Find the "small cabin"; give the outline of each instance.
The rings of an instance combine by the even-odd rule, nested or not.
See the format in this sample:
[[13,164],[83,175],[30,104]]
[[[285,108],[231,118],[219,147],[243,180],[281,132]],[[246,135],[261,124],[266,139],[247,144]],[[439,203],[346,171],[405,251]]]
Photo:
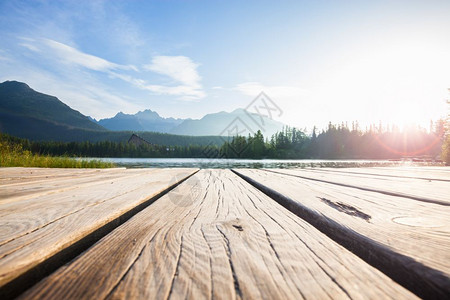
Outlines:
[[144,139],[135,134],[132,134],[128,141],[128,144],[133,144],[137,146],[144,145],[153,145]]

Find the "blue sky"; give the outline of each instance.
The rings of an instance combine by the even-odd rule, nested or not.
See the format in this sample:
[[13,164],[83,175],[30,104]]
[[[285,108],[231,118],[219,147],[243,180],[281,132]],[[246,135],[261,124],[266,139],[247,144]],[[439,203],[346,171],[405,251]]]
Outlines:
[[326,125],[328,121],[337,122],[358,120],[362,124],[385,122],[403,125],[413,122],[427,125],[430,120],[445,116],[450,78],[450,1],[0,1],[0,80],[19,80],[27,83],[36,90],[56,96],[71,107],[96,118],[110,117],[119,112],[131,113],[150,108],[165,117],[199,118],[208,113],[245,108],[262,90],[284,111],[279,120],[300,128]]

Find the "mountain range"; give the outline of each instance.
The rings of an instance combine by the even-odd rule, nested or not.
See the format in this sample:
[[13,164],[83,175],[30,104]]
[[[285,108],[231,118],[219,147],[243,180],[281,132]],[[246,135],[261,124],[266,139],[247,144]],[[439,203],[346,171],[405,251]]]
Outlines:
[[187,119],[177,126],[172,129],[169,133],[181,135],[194,135],[198,136],[211,135],[218,135],[223,136],[240,134],[243,135],[253,134],[260,130],[265,137],[270,137],[277,132],[281,131],[284,125],[283,123],[271,119],[267,117],[249,113],[243,109],[237,109],[229,113],[224,111],[205,115],[204,117],[198,120]]
[[114,117],[110,118],[100,119],[97,123],[107,129],[114,131],[121,131],[125,130],[136,131],[152,131],[156,132],[169,133],[173,128],[182,123],[185,119],[165,118],[161,117],[158,113],[148,109],[147,110],[141,111],[135,114],[126,114],[121,112],[117,113]]
[[[260,129],[267,138],[283,128],[283,124],[265,117],[252,115],[241,109],[236,110],[230,113],[224,112],[209,114],[198,120],[188,119],[162,118],[158,113],[148,109],[134,114],[125,114],[120,112],[113,117],[97,121],[74,110],[55,97],[37,92],[24,83],[15,81],[7,81],[0,84],[0,131],[19,137],[35,140],[76,141],[98,141],[102,140],[119,141],[126,141],[132,132],[137,132],[151,142],[175,145],[185,145],[191,143],[202,145],[213,140],[215,144],[221,143],[220,137],[229,134],[238,125],[246,130],[243,134],[252,134]],[[256,121],[259,117],[265,126],[261,129]]]
[[[261,130],[264,135],[268,137],[281,130],[284,124],[266,117],[248,113],[243,109],[237,109],[229,113],[227,112],[221,112],[209,114],[198,120],[188,119],[163,118],[156,112],[149,110],[141,111],[135,114],[125,114],[120,112],[112,118],[102,119],[96,122],[107,129],[114,131],[121,131],[125,130],[138,131],[151,131],[182,135],[205,136],[218,135],[222,136],[232,132],[234,127],[245,135],[254,133]],[[264,126],[259,125],[262,120]]]

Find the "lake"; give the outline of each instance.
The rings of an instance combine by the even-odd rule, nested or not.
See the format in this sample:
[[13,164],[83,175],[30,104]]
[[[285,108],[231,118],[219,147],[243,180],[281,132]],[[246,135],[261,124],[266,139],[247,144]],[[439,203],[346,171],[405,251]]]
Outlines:
[[134,168],[164,168],[185,167],[208,168],[299,168],[322,167],[333,167],[337,168],[348,167],[364,167],[387,166],[406,166],[443,165],[440,163],[425,163],[405,161],[371,160],[288,160],[266,159],[259,160],[245,159],[218,159],[196,158],[89,158],[114,163],[119,167]]

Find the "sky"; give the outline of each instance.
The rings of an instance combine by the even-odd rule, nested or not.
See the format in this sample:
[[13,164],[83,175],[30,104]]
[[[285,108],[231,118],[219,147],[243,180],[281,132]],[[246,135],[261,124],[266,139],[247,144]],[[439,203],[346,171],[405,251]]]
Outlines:
[[37,91],[56,96],[70,107],[97,119],[112,117],[118,112],[133,113],[146,109],[156,111],[163,117],[200,118],[206,114],[246,107],[260,92],[264,92],[282,110],[275,118],[289,125],[300,128],[325,127],[328,122],[336,123],[358,121],[363,126],[382,123],[403,126],[413,123],[428,126],[429,122],[446,116],[450,84],[450,1],[263,1],[70,1],[0,1],[0,81],[15,80],[24,82]]

